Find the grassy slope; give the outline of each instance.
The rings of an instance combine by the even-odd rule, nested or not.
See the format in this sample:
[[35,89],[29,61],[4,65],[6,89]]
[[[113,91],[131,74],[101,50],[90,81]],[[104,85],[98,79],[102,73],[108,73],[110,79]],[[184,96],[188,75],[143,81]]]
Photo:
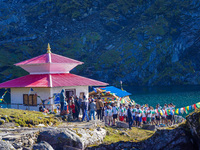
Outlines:
[[[105,138],[104,140],[104,144],[109,144],[121,141],[126,141],[137,142],[145,140],[150,137],[155,133],[154,131],[146,130],[133,127],[131,130],[127,130],[121,131],[118,129],[117,128],[105,127],[105,128],[108,132],[108,133]],[[129,136],[126,135],[121,132],[126,132]]]
[[1,118],[6,120],[6,122],[13,122],[17,125],[15,126],[27,127],[31,127],[36,125],[41,124],[47,125],[53,123],[55,125],[59,123],[57,119],[53,116],[55,115],[44,115],[43,113],[35,111],[22,110],[12,109],[0,109],[0,116]]

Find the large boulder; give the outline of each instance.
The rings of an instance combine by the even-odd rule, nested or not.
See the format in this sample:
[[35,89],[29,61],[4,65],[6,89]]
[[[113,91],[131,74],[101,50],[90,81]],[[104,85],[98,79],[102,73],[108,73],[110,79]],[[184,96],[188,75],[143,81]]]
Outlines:
[[196,111],[190,114],[186,117],[186,122],[187,126],[189,129],[191,133],[195,143],[198,145],[198,146],[200,150],[200,109],[197,109]]
[[176,127],[178,128],[170,129],[165,129],[157,130],[157,131],[153,136],[141,143],[140,149],[153,149],[157,150],[160,149],[164,150],[175,149],[183,149],[187,150],[188,149],[192,150],[196,149],[193,143],[193,139],[191,138],[190,133],[185,130],[185,128],[181,127]]
[[51,145],[44,141],[39,142],[41,143],[35,144],[33,146],[33,150],[54,150]]
[[55,150],[65,149],[70,147],[70,149],[78,149],[76,148],[82,149],[86,148],[88,145],[99,144],[101,143],[106,135],[106,130],[98,127],[99,128],[92,128],[88,129],[84,128],[48,128],[40,132],[40,133],[38,137],[38,141],[45,141],[49,143]]
[[129,125],[127,123],[119,121],[117,121],[116,124],[118,128],[129,128]]
[[154,125],[147,124],[143,124],[142,127],[142,129],[155,131],[156,130],[156,126]]
[[41,131],[38,137],[38,141],[45,141],[51,145],[55,150],[58,150],[63,149],[64,146],[67,145],[69,146],[83,149],[84,148],[84,144],[81,139],[80,136],[73,132],[68,129],[58,128],[50,128],[46,129],[43,129],[45,130]]
[[0,150],[15,150],[15,148],[8,142],[4,141],[0,141]]

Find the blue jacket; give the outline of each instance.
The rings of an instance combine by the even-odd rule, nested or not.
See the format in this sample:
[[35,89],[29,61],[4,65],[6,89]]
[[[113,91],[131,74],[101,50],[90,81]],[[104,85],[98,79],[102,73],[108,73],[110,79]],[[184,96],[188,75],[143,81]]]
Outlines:
[[129,119],[132,118],[132,114],[130,108],[128,108],[127,113],[127,115]]
[[60,102],[64,102],[65,100],[64,90],[62,88],[62,90],[59,96],[60,98]]

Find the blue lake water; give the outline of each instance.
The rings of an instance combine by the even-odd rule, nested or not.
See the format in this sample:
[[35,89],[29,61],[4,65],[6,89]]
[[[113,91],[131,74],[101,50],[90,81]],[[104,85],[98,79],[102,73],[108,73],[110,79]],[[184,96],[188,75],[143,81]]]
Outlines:
[[[188,86],[174,86],[158,87],[160,86],[152,87],[136,87],[126,86],[122,87],[128,92],[132,93],[133,94],[129,97],[134,100],[135,100],[136,103],[143,104],[147,103],[152,106],[155,107],[157,103],[160,103],[161,107],[162,106],[166,103],[172,103],[177,106],[175,107],[178,108],[183,107],[194,104],[195,103],[200,102],[200,85],[194,85],[190,86],[186,85]],[[4,99],[6,103],[10,103],[10,95],[11,94],[7,93]],[[2,96],[5,91],[4,89],[0,89],[0,97]],[[2,107],[6,107],[5,103]]]
[[123,87],[126,91],[131,93],[133,94],[129,97],[134,100],[135,100],[136,103],[143,104],[147,103],[152,106],[155,107],[158,102],[162,107],[165,103],[172,103],[177,106],[175,107],[178,108],[179,108],[194,104],[195,103],[200,102],[200,85],[194,85],[190,86],[188,85],[186,86],[176,86],[158,87],[160,86],[154,87]]

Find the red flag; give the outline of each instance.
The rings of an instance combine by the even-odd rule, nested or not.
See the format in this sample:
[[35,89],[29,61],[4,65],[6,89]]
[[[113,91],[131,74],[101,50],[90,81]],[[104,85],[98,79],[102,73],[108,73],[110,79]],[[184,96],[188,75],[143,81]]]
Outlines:
[[195,110],[197,109],[196,104],[193,105]]
[[183,109],[185,112],[186,114],[186,110],[184,106]]

